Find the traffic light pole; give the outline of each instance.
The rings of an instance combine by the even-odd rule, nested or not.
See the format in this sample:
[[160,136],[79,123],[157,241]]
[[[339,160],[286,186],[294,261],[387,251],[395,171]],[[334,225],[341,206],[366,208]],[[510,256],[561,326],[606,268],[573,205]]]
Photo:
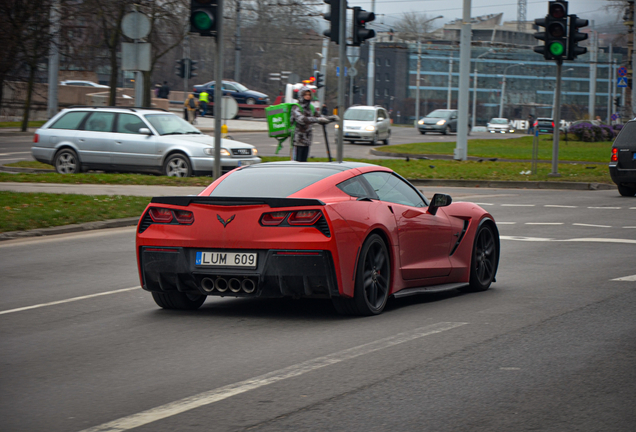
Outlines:
[[215,82],[214,97],[214,140],[215,144],[214,149],[214,158],[213,175],[215,180],[221,176],[221,147],[222,95],[223,65],[223,4],[224,0],[218,0],[217,5],[217,11],[218,21],[216,24],[216,65]]
[[556,61],[557,68],[556,75],[555,97],[554,100],[554,125],[553,136],[552,169],[551,173],[547,175],[553,177],[560,177],[558,170],[558,153],[559,149],[560,127],[561,90],[561,85],[562,65],[563,61],[560,59]]
[[339,64],[338,87],[338,95],[337,99],[338,103],[338,108],[339,124],[337,137],[337,160],[339,163],[343,162],[343,151],[344,133],[343,131],[344,123],[343,119],[345,110],[345,75],[345,64],[347,40],[346,35],[346,23],[347,1],[339,1],[339,12],[340,16],[339,23]]

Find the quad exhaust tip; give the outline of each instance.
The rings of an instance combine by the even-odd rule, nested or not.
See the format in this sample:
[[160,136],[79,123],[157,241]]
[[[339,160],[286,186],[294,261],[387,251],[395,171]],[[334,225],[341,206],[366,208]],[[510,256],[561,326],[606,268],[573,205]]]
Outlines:
[[211,293],[216,290],[220,293],[225,293],[228,289],[233,293],[238,293],[242,291],[247,294],[253,293],[256,289],[256,283],[253,279],[245,277],[242,280],[238,278],[231,278],[228,280],[222,277],[218,277],[215,279],[208,277],[206,277],[201,280],[201,288],[206,293]]

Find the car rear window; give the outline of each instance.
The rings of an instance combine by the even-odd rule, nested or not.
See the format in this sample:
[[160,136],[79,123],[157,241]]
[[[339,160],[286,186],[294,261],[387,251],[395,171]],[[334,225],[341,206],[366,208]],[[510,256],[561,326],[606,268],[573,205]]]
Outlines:
[[53,129],[60,129],[77,130],[82,121],[86,116],[89,112],[78,111],[74,111],[68,113],[64,115],[48,128]]
[[632,149],[636,148],[636,139],[634,138],[636,133],[636,122],[627,122],[621,130],[615,141],[613,145],[615,147],[628,148]]
[[323,167],[309,167],[303,164],[297,167],[290,164],[285,166],[249,167],[232,173],[226,178],[212,191],[211,196],[256,197],[271,197],[282,198],[287,197],[316,182],[342,171],[338,169]]

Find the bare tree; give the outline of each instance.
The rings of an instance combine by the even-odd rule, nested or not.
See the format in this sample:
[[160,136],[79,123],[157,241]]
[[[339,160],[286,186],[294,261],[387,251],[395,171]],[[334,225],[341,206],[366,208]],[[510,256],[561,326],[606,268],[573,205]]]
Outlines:
[[426,34],[431,32],[434,28],[433,21],[434,17],[428,14],[421,12],[410,12],[408,13],[404,13],[401,19],[395,23],[394,29],[399,33],[401,38],[405,40],[414,40],[421,39]]

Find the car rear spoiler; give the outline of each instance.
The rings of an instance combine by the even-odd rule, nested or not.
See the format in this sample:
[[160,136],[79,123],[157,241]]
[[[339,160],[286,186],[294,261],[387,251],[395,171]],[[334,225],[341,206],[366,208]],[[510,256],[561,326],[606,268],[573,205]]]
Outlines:
[[272,208],[287,207],[316,206],[324,206],[325,203],[317,199],[293,198],[255,197],[228,197],[194,196],[165,196],[160,197],[153,197],[150,203],[161,204],[165,204],[181,206],[188,206],[193,203],[223,206],[238,206],[261,205],[265,204]]

